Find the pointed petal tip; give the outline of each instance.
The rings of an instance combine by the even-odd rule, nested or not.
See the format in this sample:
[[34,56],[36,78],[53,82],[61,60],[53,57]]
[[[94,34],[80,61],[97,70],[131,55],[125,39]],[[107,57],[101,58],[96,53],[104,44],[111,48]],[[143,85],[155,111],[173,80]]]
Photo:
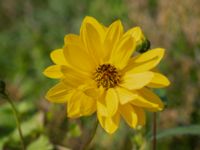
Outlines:
[[47,77],[55,79],[58,79],[62,77],[63,76],[63,72],[62,74],[60,67],[61,69],[60,65],[50,65],[52,66],[48,66],[43,72],[43,74]]
[[44,76],[49,77],[48,72],[48,67],[46,68],[45,69],[42,73]]
[[120,19],[116,19],[118,20],[114,21],[115,25],[116,24],[122,25],[122,23]]
[[152,50],[156,50],[159,54],[160,53],[161,56],[163,57],[165,53],[166,50],[163,48],[157,48]]
[[85,23],[88,24],[86,23],[98,22],[94,17],[90,16],[86,16],[85,18],[84,16],[83,23]]
[[112,130],[104,129],[109,135],[111,135],[115,133],[117,129]]
[[133,27],[137,30],[141,30],[141,28],[142,27],[138,26]]
[[171,82],[167,79],[165,83],[165,87],[170,86]]

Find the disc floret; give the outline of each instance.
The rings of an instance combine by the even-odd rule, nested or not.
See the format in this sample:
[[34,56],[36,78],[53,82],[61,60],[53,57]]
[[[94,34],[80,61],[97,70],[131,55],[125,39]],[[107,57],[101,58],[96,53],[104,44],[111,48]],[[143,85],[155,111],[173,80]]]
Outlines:
[[101,64],[103,65],[98,65],[100,66],[96,69],[95,76],[95,80],[97,84],[97,87],[103,86],[102,87],[107,89],[109,88],[112,88],[118,85],[120,81],[120,76],[116,67],[110,64]]

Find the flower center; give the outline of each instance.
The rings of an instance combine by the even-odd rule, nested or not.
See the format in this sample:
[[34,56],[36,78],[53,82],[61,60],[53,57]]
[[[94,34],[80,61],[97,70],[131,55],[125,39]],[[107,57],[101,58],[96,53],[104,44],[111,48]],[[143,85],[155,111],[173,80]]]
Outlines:
[[117,70],[113,65],[109,64],[102,64],[104,65],[100,65],[96,70],[95,75],[95,80],[97,84],[97,87],[100,87],[101,86],[107,89],[110,88],[112,88],[119,84],[120,80],[120,76]]

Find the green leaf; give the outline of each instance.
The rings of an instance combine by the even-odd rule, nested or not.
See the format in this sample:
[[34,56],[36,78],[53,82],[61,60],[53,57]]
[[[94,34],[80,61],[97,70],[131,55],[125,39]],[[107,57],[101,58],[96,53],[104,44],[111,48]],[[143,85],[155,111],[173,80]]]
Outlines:
[[[26,121],[22,123],[21,122],[21,127],[24,138],[25,137],[29,135],[33,132],[38,132],[42,130],[43,129],[42,114],[43,113],[38,112],[40,113],[36,113],[33,117]],[[16,127],[15,129],[11,134],[11,136],[10,134],[12,140],[16,141],[20,141],[18,130]]]
[[[162,131],[160,131],[157,135],[157,139],[161,139],[163,138],[175,136],[180,135],[200,135],[200,125],[189,125],[191,126],[178,127],[169,129]],[[152,135],[150,139],[152,140],[153,139]]]
[[5,143],[8,139],[8,137],[3,137],[5,138],[0,138],[0,150],[2,150]]
[[81,130],[79,126],[77,124],[73,123],[72,123],[69,128],[69,131],[68,136],[71,137],[79,137],[81,134]]
[[38,138],[38,139],[31,143],[27,148],[27,150],[53,150],[53,146],[52,145],[49,141],[49,140],[46,136],[42,135]]
[[[4,129],[0,132],[0,149],[2,149],[2,148],[6,142],[10,141],[14,141],[19,142],[20,140],[18,130],[16,126],[16,123],[12,109],[9,103],[4,103],[6,104],[1,105],[0,110],[0,117],[1,119],[0,124],[0,128]],[[24,137],[30,135],[33,131],[37,131],[38,132],[42,129],[43,125],[43,123],[41,120],[42,115],[41,113],[37,113],[33,115],[35,116],[29,116],[29,119],[22,121],[21,122],[21,126],[23,133]],[[17,103],[16,104],[17,109],[19,113],[20,114],[27,114],[34,109],[34,105],[32,103],[24,101],[25,102]]]
[[[17,127],[16,126],[16,122],[15,121],[13,112],[11,107],[9,103],[5,103],[1,105],[0,110],[1,121],[0,122],[0,127],[13,128]],[[22,115],[20,114],[25,114],[33,110],[34,110],[34,104],[30,102],[24,101],[20,103],[15,103],[15,105],[19,114]]]

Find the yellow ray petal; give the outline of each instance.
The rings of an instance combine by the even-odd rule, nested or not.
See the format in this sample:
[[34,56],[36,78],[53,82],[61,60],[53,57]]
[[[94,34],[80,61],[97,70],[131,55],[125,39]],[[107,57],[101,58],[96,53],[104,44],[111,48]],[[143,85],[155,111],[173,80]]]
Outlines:
[[133,37],[134,37],[135,40],[137,45],[143,44],[142,43],[145,39],[145,38],[142,31],[140,27],[136,27],[129,29],[125,34],[125,36],[130,35]]
[[53,78],[58,79],[63,77],[63,74],[61,70],[61,65],[53,65],[48,67],[44,70],[43,74],[48,77],[51,78]]
[[133,58],[131,58],[127,66],[128,67],[125,67],[123,71],[125,72],[128,71],[133,72],[133,73],[146,71],[150,70],[157,66],[157,65],[163,57],[164,55],[165,50],[161,48],[157,48],[150,50]]
[[110,56],[113,49],[116,45],[123,34],[123,28],[122,24],[120,20],[119,20],[115,21],[115,22],[111,24],[107,30],[104,42],[105,56],[106,54],[105,60],[109,60],[108,59]]
[[112,115],[115,114],[118,108],[119,100],[118,96],[116,92],[113,88],[111,88],[107,90],[106,90],[102,88],[101,89],[99,92],[100,93],[98,97],[97,98],[97,110],[100,115],[108,117],[110,116],[114,116]]
[[113,116],[112,117],[108,117],[102,116],[103,115],[97,113],[98,121],[99,119],[100,124],[105,131],[110,134],[114,133],[117,129],[119,125],[120,119],[119,113],[117,113]]
[[116,92],[113,88],[111,88],[107,90],[106,94],[105,99],[107,110],[109,116],[113,116],[117,111],[119,102],[118,96]]
[[140,73],[136,73],[128,72],[123,76],[122,83],[120,84],[123,88],[124,87],[130,90],[138,89],[142,88],[148,84],[152,79],[153,77],[153,73],[148,71]]
[[123,36],[117,44],[117,46],[112,52],[109,62],[115,66],[119,69],[121,70],[122,69],[126,66],[131,56],[135,50],[136,46],[136,44],[134,38],[130,36]]
[[104,28],[98,21],[91,17],[85,17],[81,26],[81,28],[80,35],[83,42],[88,51],[94,60],[95,60],[96,64],[98,64],[102,63],[102,62],[104,55],[103,43],[105,36],[105,30]]
[[131,104],[124,104],[126,105],[121,105],[120,108],[120,113],[126,122],[130,127],[135,128],[137,126],[138,120],[138,118],[141,116],[137,116],[137,113],[136,113],[134,108],[133,108]]
[[84,74],[81,72],[68,67],[61,66],[61,72],[63,73],[64,77],[62,80],[65,84],[74,88],[78,88],[77,87],[84,84],[85,83],[89,82],[91,79],[89,78],[91,77],[86,74]]
[[63,50],[64,49],[57,49],[53,51],[50,53],[50,56],[53,62],[58,65],[67,65],[67,63],[64,57]]
[[119,86],[115,88],[116,91],[120,102],[121,104],[125,104],[129,102],[137,97],[137,94],[135,94],[127,89],[126,89],[122,87],[119,87]]
[[80,90],[76,90],[70,100],[68,101],[67,106],[67,113],[68,117],[73,118],[77,118],[77,117],[90,115],[96,111],[96,102],[90,97],[86,95],[81,91]]
[[148,89],[146,88],[142,88],[144,89],[138,90],[138,97],[132,101],[131,102],[132,104],[136,106],[145,108],[151,111],[161,111],[164,107],[163,103],[159,97]]
[[155,72],[153,72],[154,74],[154,76],[151,81],[147,86],[149,87],[156,88],[160,88],[165,87],[170,85],[170,82],[167,77],[159,73]]
[[99,94],[99,90],[95,87],[93,85],[88,88],[84,90],[84,93],[89,96],[95,98],[93,99],[97,99],[97,98]]
[[132,105],[133,109],[134,108],[136,115],[137,113],[138,119],[137,125],[139,125],[144,126],[146,122],[146,116],[144,111],[143,108],[137,107]]
[[81,71],[85,72],[89,72],[89,73],[93,72],[96,66],[95,67],[93,60],[92,62],[91,58],[82,47],[79,47],[82,45],[75,44],[77,45],[73,44],[69,44],[65,45],[65,46],[63,50],[64,54],[64,55],[66,59],[67,63],[74,67],[81,70]]
[[75,34],[67,34],[64,38],[64,43],[65,45],[70,44],[76,44],[74,45],[78,44],[81,44],[82,42],[80,36]]
[[81,38],[83,38],[83,34],[85,34],[84,31],[85,33],[86,24],[89,24],[93,26],[96,30],[100,36],[101,40],[102,43],[105,37],[106,29],[106,27],[105,27],[101,24],[94,18],[89,16],[86,16],[83,21],[81,27],[80,32]]
[[102,44],[100,35],[98,33],[97,29],[93,26],[90,24],[86,24],[85,26],[85,30],[83,35],[80,36],[83,36],[85,46],[90,54],[91,54],[92,58],[95,59],[96,63],[99,64],[102,62],[104,55],[104,51],[102,46],[103,46]]
[[108,116],[108,111],[106,105],[105,96],[105,92],[103,93],[101,93],[98,98],[97,101],[97,112],[102,116]]
[[84,95],[88,97],[82,100],[81,113],[84,115],[82,116],[87,116],[93,114],[96,110],[97,106],[96,108],[96,100],[95,100],[90,97],[86,95]]
[[63,103],[67,102],[70,99],[73,92],[74,91],[63,83],[61,82],[59,83],[50,89],[47,93],[45,97],[47,97],[45,98],[51,102],[59,103]]

